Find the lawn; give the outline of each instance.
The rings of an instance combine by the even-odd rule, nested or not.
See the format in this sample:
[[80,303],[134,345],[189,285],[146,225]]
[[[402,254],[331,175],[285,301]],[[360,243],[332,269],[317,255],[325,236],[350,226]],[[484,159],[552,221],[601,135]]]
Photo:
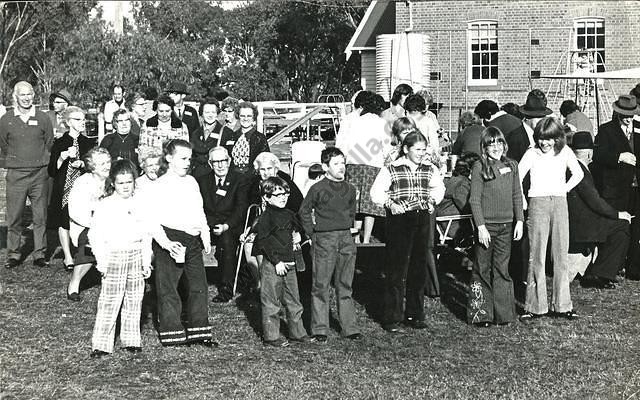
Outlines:
[[[210,304],[209,313],[220,348],[164,348],[160,345],[150,316],[143,323],[143,353],[136,355],[120,350],[117,342],[115,354],[101,359],[88,358],[99,285],[84,290],[80,304],[67,301],[64,294],[68,276],[58,258],[46,269],[35,269],[28,258],[23,265],[13,270],[0,270],[0,399],[387,399],[635,399],[640,397],[640,282],[624,281],[617,290],[604,291],[580,288],[576,281],[571,286],[574,303],[581,316],[578,322],[544,318],[529,325],[517,323],[505,327],[477,328],[468,326],[461,318],[465,273],[441,274],[442,298],[425,300],[428,329],[390,337],[373,319],[380,290],[379,283],[369,268],[356,276],[355,287],[358,315],[365,338],[357,343],[342,338],[334,331],[326,344],[297,345],[284,349],[264,348],[260,339],[259,309],[256,302],[241,298],[228,305]],[[210,298],[215,292],[214,285],[210,285]]]

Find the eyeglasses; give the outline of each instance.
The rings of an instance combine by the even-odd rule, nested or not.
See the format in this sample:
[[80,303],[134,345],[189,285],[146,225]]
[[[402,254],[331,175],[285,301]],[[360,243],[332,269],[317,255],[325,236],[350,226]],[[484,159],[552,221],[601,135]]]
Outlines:
[[222,159],[218,160],[210,160],[210,163],[213,165],[223,165],[228,163],[230,161],[227,159]]
[[242,119],[253,119],[253,115],[239,115],[239,118]]
[[280,198],[285,197],[290,195],[290,193],[288,192],[280,192],[276,193],[273,193],[266,196],[269,197],[273,197]]

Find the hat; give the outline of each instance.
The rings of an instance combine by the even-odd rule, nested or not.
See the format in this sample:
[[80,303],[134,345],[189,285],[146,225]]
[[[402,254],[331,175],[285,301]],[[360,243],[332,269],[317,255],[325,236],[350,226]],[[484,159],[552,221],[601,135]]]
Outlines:
[[520,112],[526,117],[530,117],[537,118],[544,117],[553,113],[553,111],[546,106],[546,97],[542,91],[535,89],[528,94],[525,104],[520,108]]
[[615,112],[622,115],[628,116],[632,116],[640,113],[640,108],[637,104],[636,96],[631,95],[620,95],[617,101],[614,102],[612,107]]
[[60,98],[64,100],[70,105],[72,105],[70,93],[65,89],[59,90],[61,91],[51,93],[49,97],[49,101],[52,102],[56,98]]
[[573,134],[572,141],[570,147],[575,150],[582,149],[593,149],[594,144],[591,133],[585,131],[581,131]]
[[181,82],[172,82],[166,90],[167,93],[172,93],[186,94],[190,94],[188,93],[186,84],[185,84]]

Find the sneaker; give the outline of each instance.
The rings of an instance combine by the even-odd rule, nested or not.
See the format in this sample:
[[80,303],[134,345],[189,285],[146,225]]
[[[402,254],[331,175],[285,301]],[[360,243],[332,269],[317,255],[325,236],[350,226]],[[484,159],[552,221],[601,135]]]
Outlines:
[[553,316],[557,318],[563,318],[569,320],[575,320],[579,318],[579,315],[573,310],[569,310],[571,311],[563,312],[555,312],[554,311]]
[[426,329],[427,325],[425,321],[420,319],[411,318],[407,318],[405,321],[405,325],[406,325],[414,329]]
[[281,338],[279,338],[274,340],[268,341],[265,340],[264,343],[265,346],[280,348],[288,347],[290,343],[287,339]]
[[315,337],[311,337],[307,335],[297,338],[289,338],[289,341],[297,343],[304,344],[312,343],[316,342],[316,338]]
[[545,315],[543,314],[536,314],[529,312],[527,312],[519,316],[519,318],[520,322],[525,323],[529,323],[536,319],[540,318]]

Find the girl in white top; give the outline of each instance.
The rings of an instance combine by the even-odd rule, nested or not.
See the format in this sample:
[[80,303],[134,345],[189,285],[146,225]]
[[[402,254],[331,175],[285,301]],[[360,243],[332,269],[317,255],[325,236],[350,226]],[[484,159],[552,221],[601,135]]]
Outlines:
[[96,267],[103,277],[92,341],[92,349],[91,357],[100,357],[113,352],[117,317],[122,307],[120,340],[123,346],[131,353],[141,352],[140,318],[145,285],[143,280],[151,275],[151,238],[145,227],[141,215],[141,209],[133,195],[137,173],[135,166],[129,159],[114,161],[107,182],[107,197],[100,201],[96,207],[88,236],[97,262]]
[[[530,250],[525,307],[525,313],[519,319],[525,323],[548,312],[545,269],[548,240],[551,236],[551,252],[554,272],[553,281],[552,310],[556,315],[569,319],[576,319],[577,315],[573,308],[570,295],[569,284],[573,277],[569,276],[567,259],[569,243],[569,224],[566,194],[582,180],[584,174],[574,154],[565,144],[565,136],[563,127],[554,117],[546,117],[537,123],[534,132],[535,147],[527,150],[519,165],[520,182],[530,172],[529,202],[527,224],[529,235]],[[571,174],[567,181],[567,168]],[[526,199],[523,204],[527,207]]]

